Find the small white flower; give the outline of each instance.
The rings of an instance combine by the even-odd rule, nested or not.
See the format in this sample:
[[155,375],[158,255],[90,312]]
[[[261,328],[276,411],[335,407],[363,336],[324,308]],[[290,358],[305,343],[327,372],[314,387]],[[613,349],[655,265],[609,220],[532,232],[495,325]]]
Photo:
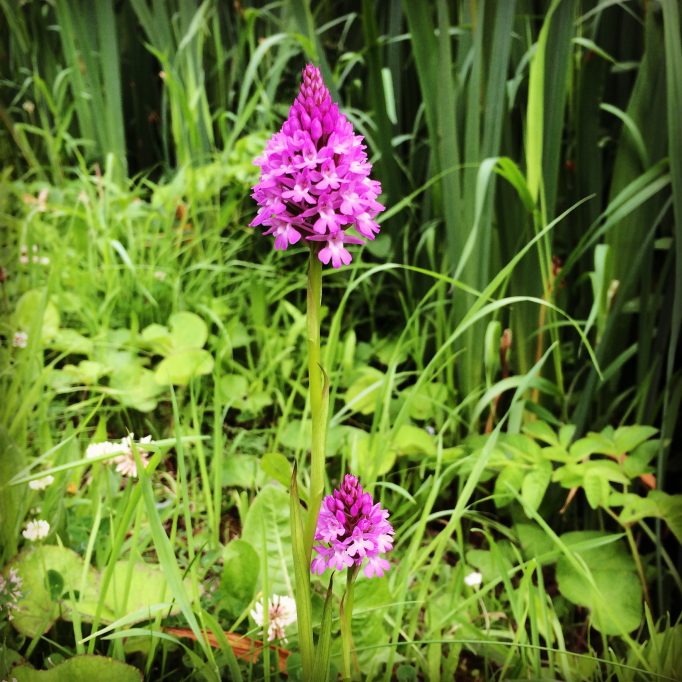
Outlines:
[[54,478],[52,475],[48,475],[42,478],[33,480],[28,482],[29,488],[35,490],[44,490],[54,482]]
[[467,586],[472,587],[477,587],[481,585],[483,580],[483,575],[479,572],[475,571],[464,577],[464,581]]
[[45,256],[41,256],[38,261],[41,265],[46,266],[50,264],[50,260],[49,257]]
[[156,270],[154,273],[154,277],[158,280],[163,282],[166,278],[166,274],[164,271]]
[[[134,435],[132,432],[130,435],[121,439],[121,446],[124,450],[123,454],[113,459],[116,466],[116,471],[127,477],[137,477],[137,465],[132,446]],[[148,452],[141,447],[141,445],[151,442],[151,434],[141,439],[136,446],[139,457],[144,469],[148,464]]]
[[26,348],[28,341],[28,334],[23,331],[17,331],[14,335],[12,343],[13,346],[19,348]]
[[29,540],[34,541],[43,539],[50,533],[50,526],[47,521],[40,519],[35,519],[27,522],[25,528],[22,532],[23,537]]
[[23,102],[22,107],[26,112],[30,114],[34,112],[35,110],[35,105],[32,101],[28,100],[27,100]]
[[106,441],[99,443],[92,443],[87,447],[85,455],[87,459],[92,459],[97,458],[102,455],[118,453],[122,452],[124,448],[119,444]]
[[[268,641],[272,641],[275,639],[280,639],[286,642],[285,627],[296,621],[296,607],[294,599],[288,596],[273,595],[268,604]],[[253,619],[258,626],[262,626],[264,621],[264,611],[263,598],[256,603],[254,608],[250,613]]]

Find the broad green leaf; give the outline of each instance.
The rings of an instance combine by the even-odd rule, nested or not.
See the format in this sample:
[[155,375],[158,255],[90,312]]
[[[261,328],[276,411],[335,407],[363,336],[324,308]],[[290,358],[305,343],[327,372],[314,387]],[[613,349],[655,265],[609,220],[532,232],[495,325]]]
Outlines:
[[223,567],[220,590],[220,607],[225,609],[233,618],[239,616],[255,596],[258,583],[260,568],[260,562],[258,554],[249,543],[241,539],[235,539],[228,543],[223,550]]
[[559,439],[556,432],[544,421],[533,421],[523,426],[523,431],[534,438],[550,445],[556,446],[560,445]]
[[521,544],[524,558],[532,559],[552,551],[557,548],[552,539],[548,536],[546,532],[534,523],[526,522],[518,522],[514,524],[514,528]]
[[242,538],[256,548],[262,547],[265,539],[267,550],[268,584],[272,594],[288,595],[292,593],[293,566],[291,544],[291,533],[289,515],[289,497],[284,489],[271,485],[266,485],[255,498],[248,511],[243,525]]
[[[23,331],[30,334],[34,329],[40,330],[42,342],[48,342],[56,337],[60,323],[60,316],[57,308],[49,299],[43,307],[44,291],[39,289],[33,289],[24,293],[18,300],[12,321],[15,331]],[[42,317],[38,317],[42,310]]]
[[260,461],[260,465],[265,474],[279,483],[285,486],[291,480],[292,468],[290,461],[282,454],[277,452],[270,452],[263,455]]
[[[173,601],[173,596],[167,584],[166,576],[160,565],[138,562],[131,565],[128,561],[121,560],[116,563],[104,602],[115,619],[138,611],[142,612],[157,604]],[[169,615],[177,615],[180,611],[180,607],[176,603],[165,612]],[[191,594],[191,578],[185,578],[184,583],[186,591]],[[146,620],[147,616],[142,615],[138,621]],[[110,620],[106,615],[103,621]],[[86,615],[94,615],[94,611]]]
[[630,426],[619,427],[614,433],[613,438],[618,454],[630,453],[638,446],[653,437],[658,431],[655,427],[643,426],[634,425]]
[[650,462],[657,456],[660,446],[659,440],[649,440],[637,446],[623,461],[623,471],[631,479],[646,473],[650,473],[654,471],[654,467],[650,466]]
[[137,668],[117,660],[103,656],[87,655],[78,655],[70,658],[48,670],[37,670],[27,665],[17,666],[11,670],[11,678],[16,679],[16,682],[93,682],[97,681],[116,682],[141,682],[142,674]]
[[509,504],[515,499],[514,492],[519,492],[526,473],[523,468],[511,464],[502,468],[496,479],[494,487],[495,504],[498,509]]
[[411,419],[424,421],[433,419],[437,413],[447,401],[447,386],[438,382],[430,382],[422,384],[416,388],[410,388],[404,392],[404,396],[409,402],[409,415]]
[[201,349],[205,344],[208,337],[208,329],[206,323],[197,315],[190,312],[184,311],[174,314],[169,318],[170,334],[172,346],[175,350],[186,349]]
[[403,424],[396,432],[391,442],[391,447],[398,455],[417,456],[436,456],[436,445],[433,436],[423,429],[409,424]]
[[571,455],[577,459],[582,459],[594,454],[608,454],[617,455],[615,444],[610,440],[606,438],[601,434],[591,433],[587,436],[576,441],[571,445],[569,451]]
[[92,354],[94,347],[92,340],[71,329],[65,328],[57,330],[53,338],[49,343],[50,348],[70,354],[75,354],[88,355]]
[[583,481],[583,487],[589,504],[592,509],[597,509],[599,506],[606,505],[611,488],[608,479],[602,475],[599,470],[592,468],[586,471]]
[[[93,608],[99,597],[99,576],[96,570],[90,566],[87,572],[84,593],[80,593],[83,568],[83,560],[77,553],[67,548],[54,545],[41,545],[24,550],[11,561],[8,567],[16,569],[22,580],[22,595],[18,610],[14,612],[12,623],[17,630],[28,637],[34,637],[45,633],[60,616],[68,617],[72,608],[72,602],[68,592],[80,592],[78,610]],[[54,580],[51,584],[45,571],[52,571],[60,576],[61,586],[60,598],[53,599],[50,592],[50,585],[54,586]]]
[[83,360],[77,365],[69,364],[65,365],[61,371],[71,383],[80,384],[95,384],[104,376],[109,373],[108,368],[101,363],[89,360]]
[[174,352],[162,360],[157,367],[153,376],[159,385],[187,385],[192,378],[208,374],[213,370],[214,362],[213,358],[208,351],[197,348],[188,348]]
[[249,384],[247,378],[239,374],[225,374],[220,379],[218,385],[219,396],[221,400],[231,404],[243,401],[247,395]]
[[375,409],[376,400],[381,388],[382,383],[384,379],[384,374],[375,368],[367,366],[360,370],[359,375],[347,390],[344,395],[344,400],[347,406],[351,411],[366,415],[372,414]]
[[552,476],[552,468],[550,463],[545,460],[541,460],[532,471],[526,474],[521,485],[521,496],[523,501],[531,510],[535,511],[539,508]]
[[662,491],[651,490],[646,497],[641,497],[632,493],[614,499],[614,503],[624,505],[619,517],[620,521],[625,524],[633,523],[641,519],[650,517],[663,519],[675,536],[678,542],[682,543],[682,494],[671,495]]
[[595,587],[591,584],[584,571],[563,555],[557,563],[556,575],[560,590],[563,596],[573,603],[590,608],[590,624],[604,634],[616,635],[630,632],[639,626],[642,615],[642,590],[633,559],[622,542],[616,542],[586,550],[573,549],[578,543],[600,538],[607,538],[609,534],[596,531],[576,531],[562,535],[561,539],[571,551],[584,561],[592,576]]
[[125,406],[132,407],[143,412],[151,411],[157,406],[158,396],[165,390],[155,379],[154,372],[141,366],[136,358],[128,364],[112,372],[109,381],[114,397]]
[[235,453],[224,457],[223,464],[222,483],[224,487],[235,487],[251,489],[255,489],[264,479],[263,473],[259,465],[258,458],[254,455],[248,455]]
[[141,335],[141,339],[144,345],[150,348],[154,353],[165,356],[173,349],[173,343],[168,327],[154,323],[142,329]]

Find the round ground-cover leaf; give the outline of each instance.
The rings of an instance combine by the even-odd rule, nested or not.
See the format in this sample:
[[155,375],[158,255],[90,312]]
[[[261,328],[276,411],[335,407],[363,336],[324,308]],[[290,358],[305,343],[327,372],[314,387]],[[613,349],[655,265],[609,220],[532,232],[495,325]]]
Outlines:
[[50,348],[70,354],[92,355],[94,348],[93,341],[72,329],[64,328],[66,329],[58,329],[54,337],[50,343]]
[[169,319],[171,343],[174,349],[201,349],[205,344],[208,337],[208,329],[206,323],[197,315],[188,311],[184,311],[172,315]]
[[601,632],[608,635],[617,635],[630,632],[639,626],[642,616],[642,588],[636,572],[635,564],[624,543],[620,541],[613,542],[588,549],[575,549],[578,544],[610,538],[609,534],[596,531],[577,531],[564,534],[560,538],[572,552],[584,561],[594,580],[594,588],[585,572],[564,556],[557,561],[556,577],[561,594],[572,603],[589,608],[591,625]]
[[115,391],[114,397],[125,406],[133,408],[143,412],[151,411],[156,407],[159,395],[165,390],[156,380],[153,372],[141,366],[138,361],[134,360],[128,365],[112,373],[109,382],[110,387]]
[[[128,561],[122,560],[116,563],[105,599],[105,604],[110,614],[117,618],[137,612],[141,612],[137,622],[149,620],[149,616],[143,612],[158,603],[172,602],[173,598],[164,573],[160,565],[136,562],[131,566]],[[170,615],[180,613],[180,606],[175,604],[163,613]],[[192,594],[190,578],[186,578],[184,582],[187,593]],[[109,621],[109,614],[102,617],[103,622]],[[86,615],[94,615],[94,611]]]
[[[67,548],[54,545],[41,545],[24,550],[11,561],[8,568],[15,568],[22,580],[22,597],[19,601],[12,622],[16,630],[29,637],[34,637],[47,631],[59,616],[68,618],[73,604],[69,592],[79,593],[77,605],[79,612],[83,609],[93,610],[99,596],[99,576],[96,570],[90,566],[85,582],[84,592],[80,593],[83,568],[83,560],[77,553]],[[61,598],[53,599],[50,592],[62,580]],[[48,570],[52,579],[48,581]]]
[[368,366],[361,369],[356,379],[346,391],[344,395],[344,400],[349,409],[353,412],[365,415],[372,414],[375,410],[375,406],[378,395],[385,377],[384,373],[372,367]]
[[163,359],[157,367],[154,376],[157,383],[161,385],[187,385],[192,378],[208,374],[213,370],[214,362],[213,358],[208,351],[197,348],[188,348],[174,352]]
[[238,374],[227,374],[222,376],[218,384],[218,394],[221,400],[238,410],[258,414],[266,407],[272,404],[272,399],[270,395],[267,391],[262,390],[262,384],[258,381],[250,384],[246,377]]
[[448,395],[448,390],[446,385],[439,382],[427,382],[416,388],[408,389],[407,394],[407,398],[409,401],[409,414],[411,419],[423,421],[433,419],[441,408],[442,405],[446,403]]
[[242,531],[242,539],[248,542],[260,556],[267,556],[267,579],[270,594],[289,595],[292,591],[293,563],[291,545],[291,535],[289,519],[289,495],[282,487],[267,484],[256,497],[250,507],[245,519]]
[[[44,304],[44,291],[40,289],[33,289],[24,293],[18,301],[13,318],[13,325],[16,331],[30,332],[34,329],[40,330],[42,342],[47,342],[54,338],[59,330],[60,316],[57,307],[49,300]],[[42,312],[42,317],[39,321],[37,317]]]
[[160,355],[165,355],[172,351],[173,343],[170,332],[166,326],[155,323],[153,323],[143,329],[140,336],[143,344],[154,352]]
[[37,670],[27,665],[17,666],[11,670],[10,675],[19,682],[140,682],[143,674],[136,668],[120,661],[108,657],[92,655],[79,655],[69,659],[49,670]]
[[260,569],[260,562],[258,554],[249,543],[241,539],[235,539],[228,543],[223,552],[223,569],[220,588],[220,606],[226,610],[233,617],[239,616],[252,600],[256,592]]
[[408,424],[403,424],[396,432],[391,442],[391,449],[400,455],[414,456],[418,457],[429,456],[436,456],[437,450],[434,437],[425,430],[416,426]]

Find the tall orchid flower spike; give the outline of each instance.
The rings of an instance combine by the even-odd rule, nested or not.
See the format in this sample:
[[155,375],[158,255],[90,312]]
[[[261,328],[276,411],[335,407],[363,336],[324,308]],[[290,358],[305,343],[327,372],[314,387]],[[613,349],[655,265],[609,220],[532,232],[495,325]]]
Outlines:
[[379,503],[375,504],[371,495],[365,492],[355,476],[347,474],[341,487],[325,498],[319,514],[315,538],[320,543],[313,547],[317,555],[312,561],[311,570],[316,573],[321,574],[327,569],[341,570],[352,567],[360,568],[364,564],[364,573],[367,578],[382,577],[391,564],[382,556],[392,549],[394,530],[391,524],[387,521],[389,514]]
[[355,135],[352,125],[333,102],[318,68],[309,63],[304,69],[301,88],[280,131],[270,139],[262,156],[253,162],[261,168],[260,180],[253,188],[253,197],[260,206],[251,226],[265,226],[265,235],[274,235],[275,249],[282,250],[304,239],[322,263],[338,268],[351,262],[352,256],[345,245],[365,243],[353,230],[371,241],[380,230],[375,218],[385,207],[376,200],[381,192],[380,182],[369,178],[371,167],[366,155],[362,136]]

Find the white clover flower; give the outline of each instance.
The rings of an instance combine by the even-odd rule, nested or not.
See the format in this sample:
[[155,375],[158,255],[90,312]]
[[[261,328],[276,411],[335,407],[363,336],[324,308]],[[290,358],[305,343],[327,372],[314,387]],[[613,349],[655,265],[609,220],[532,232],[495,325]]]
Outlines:
[[[105,454],[109,454],[116,455],[106,462],[115,464],[115,470],[124,476],[131,477],[137,477],[137,467],[135,457],[133,453],[132,445],[134,437],[133,432],[129,435],[121,439],[120,443],[112,443],[107,441],[89,445],[86,451],[86,458],[93,459]],[[140,439],[136,445],[137,451],[144,468],[148,465],[148,452],[141,447],[144,444],[151,442],[153,436],[149,435]]]
[[34,541],[44,539],[50,533],[50,525],[47,521],[40,519],[35,519],[27,522],[25,528],[22,532],[23,537],[29,540]]
[[92,443],[87,447],[85,455],[87,459],[94,459],[106,454],[120,453],[123,450],[122,445],[105,441],[106,442]]
[[479,572],[475,571],[464,577],[464,581],[467,586],[472,587],[477,587],[481,585],[483,580],[483,575]]
[[[285,627],[295,622],[297,618],[295,600],[288,596],[273,595],[268,603],[268,642],[278,638],[286,643]],[[249,613],[258,626],[263,626],[264,618],[264,609],[263,598],[256,603],[254,609]]]
[[47,475],[45,477],[33,480],[28,482],[29,488],[36,490],[43,490],[50,486],[55,480],[52,475]]
[[[134,435],[132,432],[130,435],[121,439],[121,447],[124,451],[122,455],[116,457],[112,460],[116,465],[116,471],[127,477],[137,477],[137,466],[135,456],[134,457],[132,446]],[[139,457],[144,469],[148,464],[148,452],[139,446],[151,442],[151,435],[141,438],[136,447]]]
[[28,343],[28,334],[22,330],[15,332],[12,343],[13,347],[20,348],[26,348]]

